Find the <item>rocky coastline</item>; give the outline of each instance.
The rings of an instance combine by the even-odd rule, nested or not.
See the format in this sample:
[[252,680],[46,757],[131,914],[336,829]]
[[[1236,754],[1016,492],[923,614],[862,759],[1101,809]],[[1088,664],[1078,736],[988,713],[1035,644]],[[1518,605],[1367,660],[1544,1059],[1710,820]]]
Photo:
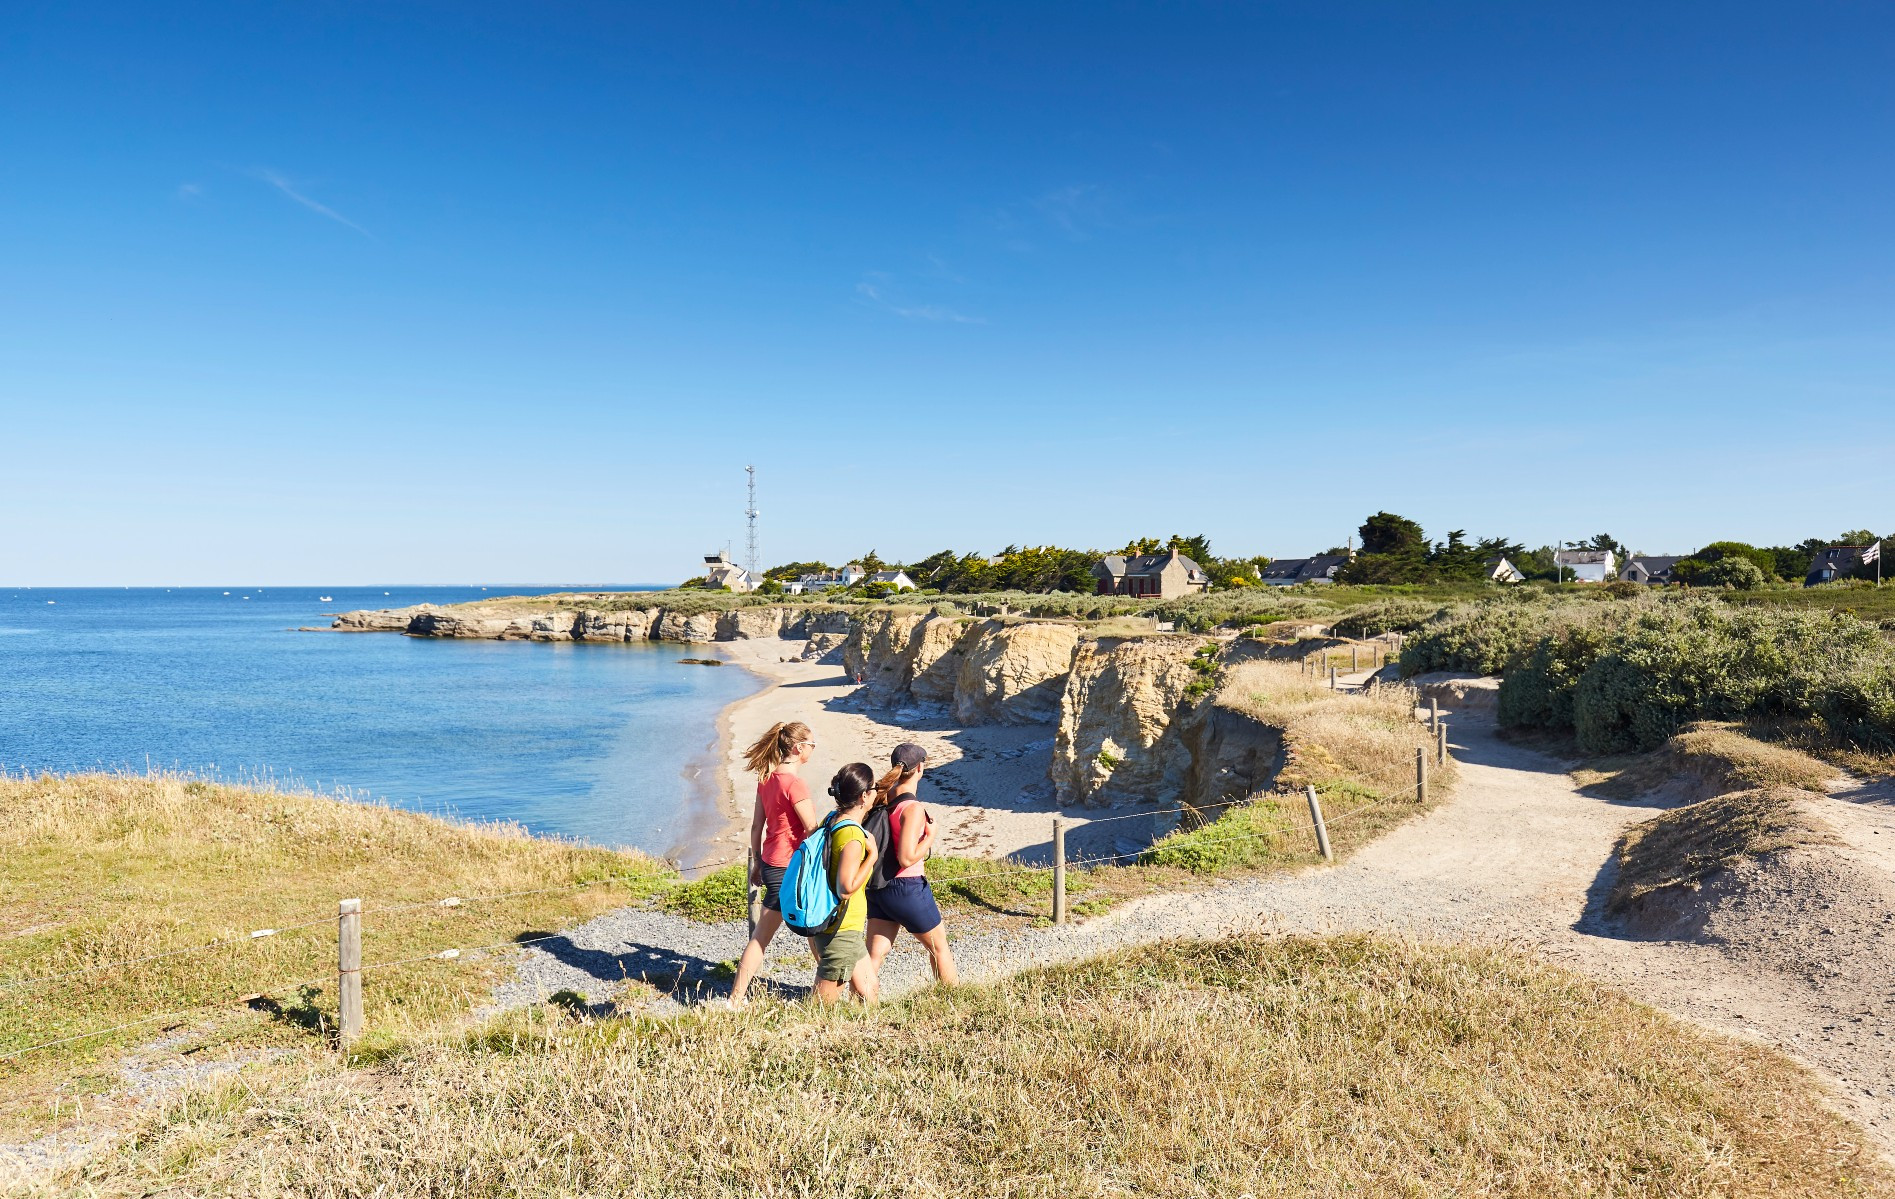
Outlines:
[[344,613],[332,625],[342,632],[401,632],[410,636],[545,641],[667,641],[688,644],[783,641],[786,660],[840,664],[866,707],[935,710],[961,726],[1045,725],[1055,732],[1046,781],[1060,807],[1103,807],[1126,803],[1170,802],[1205,808],[1272,787],[1283,762],[1282,734],[1219,704],[1203,682],[1221,663],[1273,651],[1261,641],[1185,634],[1112,634],[1078,621],[976,617],[897,608],[856,612],[785,605],[685,613],[664,608],[598,609],[581,605],[540,608],[421,607]]

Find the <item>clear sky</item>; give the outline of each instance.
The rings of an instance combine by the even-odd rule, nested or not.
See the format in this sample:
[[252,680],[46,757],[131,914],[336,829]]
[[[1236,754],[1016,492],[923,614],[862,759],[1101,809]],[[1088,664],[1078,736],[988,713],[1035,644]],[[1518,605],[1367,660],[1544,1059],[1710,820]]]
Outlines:
[[1887,454],[1895,403],[1895,11],[1880,3],[1398,3],[805,5],[246,2],[15,6],[0,47],[0,584],[136,584],[679,579],[726,540],[742,551],[743,465],[759,466],[765,563],[877,550],[887,559],[1032,542],[1113,548],[1133,536],[1206,532],[1219,552],[1300,555],[1338,543],[1372,510],[1537,544],[1605,531],[1652,553],[1728,537],[1767,543],[1895,524]]

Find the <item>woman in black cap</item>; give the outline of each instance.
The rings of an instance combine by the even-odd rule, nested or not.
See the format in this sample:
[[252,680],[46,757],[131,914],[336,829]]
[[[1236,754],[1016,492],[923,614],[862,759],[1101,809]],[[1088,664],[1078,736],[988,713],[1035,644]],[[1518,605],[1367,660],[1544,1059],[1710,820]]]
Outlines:
[[876,782],[877,806],[887,810],[888,846],[867,892],[868,956],[878,972],[900,929],[905,929],[928,950],[934,974],[944,986],[958,985],[958,973],[925,868],[936,833],[932,812],[915,795],[926,761],[926,752],[918,744],[902,743],[891,754],[892,769]]

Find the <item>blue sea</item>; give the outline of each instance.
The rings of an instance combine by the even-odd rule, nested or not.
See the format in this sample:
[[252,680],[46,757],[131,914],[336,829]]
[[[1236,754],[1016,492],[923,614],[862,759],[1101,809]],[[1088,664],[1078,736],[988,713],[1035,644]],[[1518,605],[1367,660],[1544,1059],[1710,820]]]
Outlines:
[[167,769],[234,781],[269,780],[464,819],[516,821],[535,832],[695,859],[704,836],[716,830],[718,713],[761,685],[742,668],[682,665],[678,658],[703,652],[674,645],[460,641],[411,638],[391,633],[297,632],[342,611],[569,590],[572,585],[507,584],[482,587],[67,589],[0,589],[0,770],[11,772]]

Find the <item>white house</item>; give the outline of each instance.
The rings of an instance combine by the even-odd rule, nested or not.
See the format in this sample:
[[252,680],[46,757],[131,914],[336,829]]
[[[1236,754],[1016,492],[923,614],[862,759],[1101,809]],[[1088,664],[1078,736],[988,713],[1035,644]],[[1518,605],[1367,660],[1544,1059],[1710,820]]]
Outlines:
[[706,566],[704,587],[711,589],[728,589],[733,592],[753,592],[759,584],[747,570],[732,563],[726,552],[720,550],[716,554],[704,556]]
[[1496,556],[1485,561],[1486,576],[1492,581],[1505,584],[1517,583],[1525,580],[1525,575],[1504,556]]
[[868,576],[868,582],[892,585],[896,591],[909,591],[918,589],[915,583],[903,570],[884,570]]
[[1568,569],[1572,572],[1572,581],[1586,583],[1602,583],[1613,581],[1617,574],[1617,558],[1610,550],[1595,550],[1575,549],[1556,551],[1555,556],[1556,566]]
[[850,587],[861,581],[868,573],[858,563],[850,563],[839,570],[821,572],[801,575],[797,581],[797,594],[820,591],[836,587]]

